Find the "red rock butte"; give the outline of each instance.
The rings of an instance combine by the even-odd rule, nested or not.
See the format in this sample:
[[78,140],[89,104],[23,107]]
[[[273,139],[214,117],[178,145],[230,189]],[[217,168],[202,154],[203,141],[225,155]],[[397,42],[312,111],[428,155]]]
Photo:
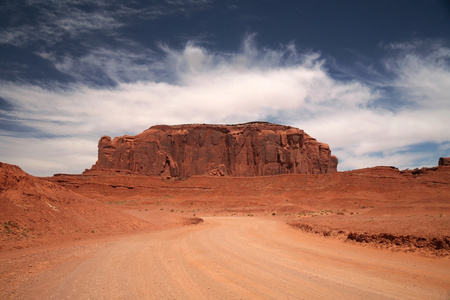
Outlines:
[[168,126],[164,125],[154,126],[135,136],[126,135],[121,137],[115,137],[112,141],[109,136],[103,136],[100,140],[98,146],[98,160],[90,171],[96,171],[108,169],[128,170],[143,175],[184,178],[196,175],[235,176],[259,176],[285,174],[310,174],[333,173],[337,171],[338,159],[331,155],[331,151],[328,145],[317,141],[302,130],[289,126],[275,124],[264,122],[250,122],[250,123],[231,125],[219,125],[197,124]]

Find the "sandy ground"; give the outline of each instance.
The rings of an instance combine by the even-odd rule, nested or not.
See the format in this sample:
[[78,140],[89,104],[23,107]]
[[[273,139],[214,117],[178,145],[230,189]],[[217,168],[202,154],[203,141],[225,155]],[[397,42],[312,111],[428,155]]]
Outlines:
[[306,234],[287,225],[279,220],[250,217],[206,217],[204,223],[146,233],[126,235],[107,240],[86,241],[75,244],[55,247],[24,249],[18,251],[0,253],[0,299],[6,299],[450,299],[450,260],[425,257],[413,254],[375,249],[344,243],[337,240]]

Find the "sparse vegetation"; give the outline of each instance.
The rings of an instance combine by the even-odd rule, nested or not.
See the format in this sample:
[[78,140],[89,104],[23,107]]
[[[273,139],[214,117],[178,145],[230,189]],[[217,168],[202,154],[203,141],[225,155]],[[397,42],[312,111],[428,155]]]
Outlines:
[[123,200],[119,201],[115,200],[117,201],[113,201],[105,202],[109,205],[111,205],[115,206],[115,205],[119,206],[126,205],[130,205],[138,202],[138,200]]
[[16,232],[15,231],[20,229],[20,228],[19,224],[15,222],[10,220],[11,221],[5,222],[3,224],[4,230],[5,230],[7,234],[12,233]]
[[3,223],[3,232],[7,234],[19,235],[20,236],[27,237],[28,239],[28,232],[29,232],[28,228],[25,227],[27,226],[21,226],[16,222],[10,220],[8,221]]

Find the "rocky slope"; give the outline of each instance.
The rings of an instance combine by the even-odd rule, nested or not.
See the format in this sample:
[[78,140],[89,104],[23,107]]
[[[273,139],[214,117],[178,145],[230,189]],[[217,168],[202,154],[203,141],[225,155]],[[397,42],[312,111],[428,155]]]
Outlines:
[[133,217],[105,204],[70,191],[59,185],[32,176],[26,173],[17,166],[0,163],[0,250],[26,247],[51,241],[66,240],[75,240],[102,235],[153,228],[151,224]]
[[143,175],[151,175],[184,178],[194,175],[239,176],[256,176],[286,174],[310,174],[331,173],[337,171],[337,158],[331,155],[329,145],[317,141],[302,130],[293,127],[261,122],[254,122],[236,125],[200,125],[154,126],[138,135],[117,137],[112,140],[107,136],[101,137],[98,147],[98,160],[91,170],[115,169],[128,170]]

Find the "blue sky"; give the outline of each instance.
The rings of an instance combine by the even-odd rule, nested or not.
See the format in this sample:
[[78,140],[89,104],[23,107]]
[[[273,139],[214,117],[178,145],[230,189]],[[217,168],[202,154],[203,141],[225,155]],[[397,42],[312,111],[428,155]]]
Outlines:
[[24,0],[6,1],[0,3],[0,155],[0,161],[18,165],[33,175],[45,176],[57,173],[79,173],[96,162],[97,142],[101,136],[135,135],[155,124],[213,123],[230,124],[260,120],[295,126],[330,146],[339,159],[339,171],[382,165],[392,165],[402,169],[436,165],[439,157],[450,154],[450,1],[388,0],[297,1],[281,0],[237,1],[189,0],[146,1]]

